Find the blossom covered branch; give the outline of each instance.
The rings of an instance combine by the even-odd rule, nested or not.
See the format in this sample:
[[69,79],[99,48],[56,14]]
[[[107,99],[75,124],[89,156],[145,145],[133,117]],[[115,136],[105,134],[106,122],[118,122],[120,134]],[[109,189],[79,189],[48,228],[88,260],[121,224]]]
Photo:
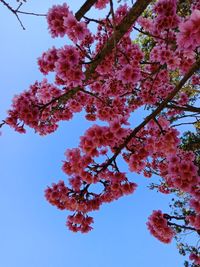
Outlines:
[[[68,210],[73,213],[68,216],[66,225],[71,231],[86,233],[92,229],[93,218],[87,213],[99,209],[102,204],[111,202],[123,196],[131,194],[136,190],[137,186],[120,167],[118,155],[126,162],[131,172],[139,173],[148,178],[158,175],[161,179],[159,184],[150,186],[163,194],[175,194],[180,201],[174,204],[174,213],[167,214],[155,209],[148,219],[147,226],[152,235],[162,242],[169,243],[181,233],[191,230],[199,237],[200,225],[200,191],[199,148],[194,148],[189,138],[186,145],[174,122],[180,119],[196,118],[196,122],[187,120],[198,130],[200,70],[200,5],[198,1],[193,1],[185,6],[182,1],[170,0],[147,1],[139,0],[132,4],[121,5],[109,0],[87,1],[74,16],[67,4],[53,6],[48,12],[47,19],[50,34],[53,38],[67,36],[71,41],[71,45],[66,45],[60,48],[53,47],[42,54],[38,61],[39,70],[46,76],[41,82],[36,81],[28,90],[15,97],[7,118],[3,122],[21,133],[25,133],[26,124],[41,135],[51,134],[59,127],[59,122],[72,119],[74,113],[84,111],[85,118],[90,121],[103,121],[104,125],[93,124],[80,139],[79,147],[72,149],[67,149],[62,169],[68,178],[68,182],[60,181],[48,187],[45,192],[46,199],[53,205],[62,210]],[[86,12],[91,8],[103,9],[110,6],[105,17],[98,19],[85,17]],[[187,249],[193,267],[198,266],[200,257],[198,249],[191,246]],[[138,109],[148,110],[148,114],[137,127],[131,116]],[[48,75],[51,71],[56,75],[53,83],[48,82]],[[95,22],[97,26],[96,32],[91,32],[89,24]],[[132,33],[140,32],[136,39],[132,42]],[[95,192],[95,185],[100,185],[101,192]]]

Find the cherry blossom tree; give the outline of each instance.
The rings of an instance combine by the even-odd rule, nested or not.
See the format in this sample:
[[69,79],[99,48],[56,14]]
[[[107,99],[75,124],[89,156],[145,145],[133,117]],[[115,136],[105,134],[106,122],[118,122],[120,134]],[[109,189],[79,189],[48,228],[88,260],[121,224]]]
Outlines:
[[[149,188],[157,190],[160,195],[172,194],[171,214],[155,209],[148,218],[147,226],[151,234],[163,243],[170,243],[173,239],[177,241],[179,252],[184,255],[188,254],[191,262],[185,261],[185,266],[200,267],[200,248],[199,244],[200,226],[200,148],[199,123],[200,111],[199,105],[200,80],[200,0],[183,1],[179,0],[137,1],[87,0],[74,15],[67,4],[52,6],[46,16],[50,35],[54,38],[67,36],[71,41],[71,45],[50,48],[38,58],[38,67],[45,77],[42,81],[37,81],[19,95],[15,96],[7,117],[0,125],[8,125],[21,134],[26,132],[26,126],[33,128],[39,135],[47,135],[57,130],[60,121],[67,121],[73,118],[74,113],[83,112],[85,119],[95,123],[80,138],[80,142],[76,148],[66,150],[62,170],[68,179],[54,183],[45,190],[45,196],[48,202],[62,210],[67,210],[71,212],[67,219],[66,225],[71,231],[86,233],[92,230],[93,218],[87,213],[100,209],[102,204],[111,202],[134,192],[137,188],[136,184],[120,166],[119,162],[123,160],[127,163],[130,172],[142,174],[145,178],[151,178]],[[131,116],[138,111],[146,110],[148,114],[140,124],[135,127]],[[99,10],[104,9],[108,13],[102,18],[90,18],[86,13],[92,8]],[[16,16],[22,27],[24,27],[19,17],[22,1],[15,10],[1,0],[4,5]],[[195,244],[182,240],[182,235],[191,232]],[[184,133],[178,130],[183,124],[190,125],[191,130]],[[48,81],[48,73],[55,73],[54,83]],[[91,23],[96,25],[96,32],[90,30]],[[154,183],[154,176],[160,177],[159,183]],[[100,193],[95,190],[95,186],[102,189]]]

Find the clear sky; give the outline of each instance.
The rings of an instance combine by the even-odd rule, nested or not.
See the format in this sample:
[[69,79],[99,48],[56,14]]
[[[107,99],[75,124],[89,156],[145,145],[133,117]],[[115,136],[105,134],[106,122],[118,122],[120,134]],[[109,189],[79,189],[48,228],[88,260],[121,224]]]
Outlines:
[[[163,244],[150,235],[146,227],[146,222],[153,209],[161,209],[168,212],[169,199],[145,188],[150,180],[129,173],[130,178],[140,185],[135,193],[131,196],[123,198],[111,204],[104,205],[100,211],[93,213],[95,221],[94,230],[88,234],[76,234],[69,232],[65,225],[68,212],[59,210],[47,203],[44,197],[44,189],[53,182],[68,178],[60,171],[66,148],[76,147],[79,141],[79,136],[83,134],[89,124],[80,115],[76,115],[73,121],[62,123],[58,131],[46,137],[41,137],[37,135],[29,128],[26,135],[21,135],[4,126],[2,137],[0,137],[0,160],[1,164],[0,189],[0,209],[1,213],[0,226],[0,267],[7,267],[113,267],[143,267],[147,266],[156,267],[170,267],[181,266],[183,259],[178,253],[174,244],[168,245]],[[0,32],[1,36],[0,49],[1,64],[0,69],[0,119],[6,118],[6,110],[10,107],[12,96],[26,89],[36,80],[41,80],[43,76],[39,73],[36,61],[41,53],[54,45],[58,47],[65,43],[69,43],[68,39],[52,39],[48,33],[46,19],[42,17],[20,16],[27,30],[22,30],[15,16],[8,11],[4,6],[0,5]],[[64,3],[58,0],[40,1],[29,0],[23,10],[41,13],[45,13],[53,4]],[[80,0],[72,1],[65,1],[76,12],[84,1]],[[97,11],[92,10],[91,13],[98,17]],[[143,114],[139,114],[142,120]],[[122,170],[125,164],[121,164]],[[14,0],[10,3],[15,4]]]

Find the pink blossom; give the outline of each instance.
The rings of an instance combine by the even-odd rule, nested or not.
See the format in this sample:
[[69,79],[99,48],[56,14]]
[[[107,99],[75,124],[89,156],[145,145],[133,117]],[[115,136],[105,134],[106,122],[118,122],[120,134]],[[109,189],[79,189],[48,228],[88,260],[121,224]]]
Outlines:
[[63,5],[55,5],[48,11],[47,20],[49,26],[49,30],[53,38],[56,37],[60,36],[62,37],[65,35],[66,31],[64,24],[64,18],[68,16],[69,12],[69,10],[68,6],[64,3]]
[[109,0],[98,0],[96,4],[95,2],[95,7],[99,9],[101,9],[105,8],[106,4],[109,3]]
[[164,214],[159,210],[157,211],[153,211],[152,215],[148,218],[147,226],[152,235],[156,237],[159,240],[164,243],[170,243],[175,235],[175,232],[167,225],[167,221],[164,217]]
[[191,253],[189,259],[190,257],[190,260],[194,261],[195,264],[199,265],[200,263],[200,256],[197,255],[193,253]]
[[184,49],[185,51],[189,51],[193,50],[200,45],[200,10],[193,10],[192,14],[190,16],[186,21],[179,24],[179,27],[180,33],[178,33],[177,38],[177,42],[180,49]]

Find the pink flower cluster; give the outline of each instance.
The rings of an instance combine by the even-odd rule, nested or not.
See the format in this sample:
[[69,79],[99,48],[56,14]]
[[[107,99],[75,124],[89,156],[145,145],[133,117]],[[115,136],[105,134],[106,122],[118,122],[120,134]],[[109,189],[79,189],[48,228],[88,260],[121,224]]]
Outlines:
[[154,104],[155,104],[161,100],[162,99],[166,98],[170,92],[174,89],[174,86],[173,85],[169,83],[169,75],[167,71],[166,70],[162,70],[160,71],[154,75],[152,75],[152,79],[147,79],[142,83],[141,88],[141,92],[139,93],[139,97],[140,97],[143,103]]
[[[57,184],[54,184],[45,191],[45,195],[47,199],[51,204],[56,206],[61,209],[65,209],[76,212],[83,219],[82,223],[78,223],[76,216],[70,216],[68,219],[67,226],[73,231],[77,231],[86,232],[92,229],[89,224],[87,226],[88,218],[86,213],[95,210],[99,209],[102,204],[115,200],[125,195],[132,194],[135,190],[137,185],[133,182],[129,182],[125,174],[118,171],[117,166],[114,171],[114,165],[110,171],[108,167],[104,170],[104,164],[94,162],[94,157],[106,154],[109,148],[112,150],[119,142],[117,138],[119,139],[127,135],[127,130],[122,128],[119,121],[115,121],[110,124],[110,127],[102,127],[95,125],[86,131],[85,135],[81,139],[80,148],[72,149],[68,149],[65,154],[67,159],[63,164],[63,171],[69,176],[69,181],[71,188],[65,186],[62,181]],[[98,184],[102,186],[102,190],[98,194],[89,190],[91,184]]]
[[86,233],[93,229],[90,225],[93,223],[93,218],[86,215],[80,212],[77,212],[77,213],[73,215],[69,215],[67,219],[67,223],[66,224],[69,229],[70,230],[74,232],[78,232],[79,231],[83,233]]
[[50,102],[53,98],[58,98],[61,94],[61,90],[54,86],[48,83],[46,79],[44,79],[40,84],[37,91],[37,99],[40,105],[46,104]]
[[200,10],[200,1],[198,0],[192,0],[192,4],[191,7],[192,11],[196,9]]
[[197,10],[197,9],[193,11],[189,18],[185,21],[180,23],[179,25],[179,29],[180,33],[178,33],[177,37],[177,41],[179,48],[179,49],[190,52],[191,51],[195,49],[199,46],[200,46],[200,10]]
[[170,243],[175,235],[175,232],[168,226],[167,221],[164,217],[164,214],[159,210],[155,211],[155,209],[152,214],[148,219],[147,226],[152,235],[162,242],[165,243]]
[[96,194],[92,194],[88,192],[86,187],[84,187],[84,183],[82,181],[82,189],[77,191],[73,190],[66,186],[65,185],[63,181],[60,181],[56,184],[52,184],[52,187],[48,187],[45,191],[45,196],[48,201],[53,205],[62,210],[66,209],[67,210],[76,212],[80,212],[84,213],[95,210],[98,210],[101,204],[100,197]]
[[158,62],[163,65],[166,64],[169,70],[174,70],[178,68],[180,64],[180,59],[177,53],[176,53],[171,49],[164,44],[163,45],[159,45],[154,47],[151,51],[151,53],[150,57],[152,61]]
[[[98,210],[103,203],[107,203],[117,199],[125,195],[132,194],[135,190],[137,185],[128,181],[124,173],[116,173],[108,171],[100,173],[99,178],[101,182],[104,186],[103,190],[99,194],[89,191],[88,189],[90,185],[83,181],[82,177],[76,175],[72,176],[69,180],[72,188],[66,187],[63,181],[58,182],[58,184],[52,184],[52,187],[48,187],[45,191],[45,196],[48,201],[53,205],[62,210],[66,209],[71,211],[76,212],[76,214],[68,217],[67,225],[69,229],[75,232],[79,231],[83,232],[87,232],[93,229],[90,225],[94,220],[85,213],[92,211]],[[64,164],[63,170],[65,171],[68,166]],[[90,183],[94,183],[91,180]],[[72,162],[71,166],[74,164]]]
[[109,170],[104,172],[99,176],[102,177],[106,180],[107,184],[105,192],[102,194],[101,198],[103,202],[108,203],[106,202],[111,202],[114,200],[116,200],[122,196],[132,194],[136,190],[137,186],[138,185],[133,182],[129,182],[127,178],[125,173],[115,172],[109,171]]
[[75,43],[79,42],[77,41],[83,41],[86,36],[90,34],[90,33],[85,22],[78,22],[74,16],[69,10],[68,6],[65,4],[61,5],[54,5],[48,12],[47,16],[47,20],[49,27],[50,32],[53,38],[59,36],[63,37],[66,33],[70,39]]
[[63,84],[61,85],[66,85],[68,87],[75,87],[81,85],[85,77],[83,72],[82,69],[82,65],[81,61],[83,56],[81,54],[79,50],[73,46],[69,46],[65,45],[63,48],[57,49],[53,48],[42,54],[42,55],[38,60],[38,64],[41,72],[46,75],[50,72],[55,71],[56,75],[56,82],[58,85]]
[[85,76],[82,70],[82,66],[80,63],[81,57],[79,52],[75,47],[66,45],[61,49],[58,50],[57,55],[57,59],[55,63],[55,71],[58,78],[63,81],[64,84],[68,87],[75,87],[81,85],[85,77]]
[[146,160],[149,153],[145,148],[146,147],[139,148],[138,146],[137,151],[130,155],[128,162],[130,171],[139,173],[145,168],[146,164]]
[[192,198],[190,201],[190,206],[194,209],[196,213],[200,214],[200,201],[195,198]]
[[125,86],[128,82],[129,83],[135,84],[136,83],[141,79],[140,68],[135,66],[135,65],[126,64],[118,73],[118,77],[122,82]]
[[199,256],[193,253],[191,253],[189,259],[190,257],[190,260],[194,261],[194,264],[198,266],[200,265],[200,254]]
[[160,0],[155,4],[154,9],[154,11],[158,14],[155,20],[155,27],[158,32],[161,31],[169,29],[172,29],[177,27],[180,20],[179,19],[178,15],[176,13],[177,0]]
[[54,109],[56,102],[52,101],[62,95],[62,91],[58,88],[53,85],[48,83],[46,79],[41,82],[36,82],[31,86],[30,86],[29,90],[24,92],[17,96],[13,100],[12,108],[8,112],[8,116],[5,121],[9,125],[17,131],[21,133],[25,133],[24,124],[25,124],[32,128],[37,132],[42,135],[48,134],[55,131],[58,127],[57,122],[60,120],[69,120],[72,118],[72,114],[71,110],[66,107],[64,111],[60,110],[55,111],[53,114],[50,114],[52,109]]
[[[8,110],[8,116],[6,120],[6,123],[13,127],[16,131],[21,132],[25,132],[24,123],[38,131],[42,133],[44,129],[47,134],[53,131],[57,128],[56,124],[49,122],[48,124],[41,120],[41,113],[40,106],[41,106],[49,101],[54,97],[60,96],[61,92],[60,90],[51,84],[47,84],[47,80],[44,80],[40,83],[37,82],[33,85],[32,85],[28,91],[26,91],[13,99],[12,110]],[[45,114],[42,115],[45,116]]]
[[94,125],[86,131],[85,135],[81,137],[81,139],[80,146],[83,152],[92,157],[98,156],[101,154],[101,150],[99,151],[98,152],[98,148],[109,146],[111,148],[113,148],[118,145],[122,139],[127,136],[128,132],[128,130],[124,128],[121,127],[120,123],[121,122],[116,120],[111,123],[110,127]]
[[192,226],[194,226],[197,231],[200,231],[200,214],[196,214],[198,215],[189,215],[186,217],[189,222]]
[[185,192],[191,193],[193,192],[193,188],[197,186],[200,182],[200,178],[198,174],[198,169],[195,165],[193,161],[194,161],[194,155],[192,152],[188,152],[179,150],[176,154],[172,155],[174,154],[169,155],[167,159],[168,161],[168,174],[166,178],[169,183],[169,184],[173,185],[174,188],[177,188]]
[[71,180],[71,184],[76,191],[78,183],[80,188],[81,185],[78,178],[81,177],[82,182],[84,182],[91,183],[96,181],[95,178],[96,177],[86,170],[88,169],[86,169],[89,164],[92,163],[92,158],[88,155],[82,154],[80,149],[78,148],[74,149],[68,149],[65,154],[67,159],[67,161],[65,161],[62,168],[64,172],[68,175],[75,175],[72,181]]
[[160,116],[156,123],[156,121],[151,120],[148,124],[147,128],[148,132],[148,137],[146,142],[145,145],[146,150],[152,155],[156,153],[156,154],[159,158],[159,156],[165,157],[174,153],[176,153],[177,149],[178,144],[179,146],[180,140],[178,137],[179,133],[177,129],[170,127],[169,122],[165,117]]
[[58,50],[54,47],[48,50],[49,51],[44,52],[40,58],[38,58],[38,65],[41,72],[45,75],[49,73],[49,72],[53,72],[55,69],[55,64],[58,58],[57,53]]
[[148,32],[152,32],[154,28],[153,20],[149,18],[141,17],[139,17],[137,21],[137,22],[144,30]]
[[106,6],[109,2],[109,0],[99,0],[95,3],[95,7],[98,9],[102,9],[106,7]]
[[192,84],[195,85],[200,85],[200,77],[197,75],[193,75],[192,78]]
[[192,50],[188,51],[187,52],[185,51],[183,55],[180,56],[181,60],[179,68],[180,68],[180,74],[185,74],[191,67],[194,64],[195,60],[195,53],[191,52]]

